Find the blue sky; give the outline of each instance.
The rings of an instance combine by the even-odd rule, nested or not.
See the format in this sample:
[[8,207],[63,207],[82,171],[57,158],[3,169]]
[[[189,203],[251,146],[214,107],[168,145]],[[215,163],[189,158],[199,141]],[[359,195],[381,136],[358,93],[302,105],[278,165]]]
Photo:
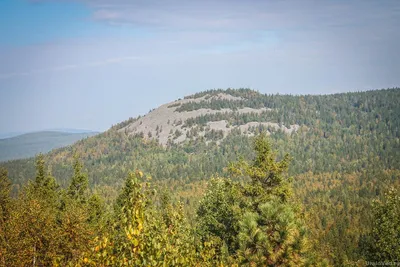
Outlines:
[[76,128],[102,131],[129,117],[144,114],[153,108],[186,95],[211,88],[250,87],[264,93],[319,94],[394,87],[400,85],[400,54],[398,50],[400,39],[400,2],[396,0],[328,0],[324,1],[308,0],[229,0],[145,0],[0,0],[0,132],[33,131],[52,128]]

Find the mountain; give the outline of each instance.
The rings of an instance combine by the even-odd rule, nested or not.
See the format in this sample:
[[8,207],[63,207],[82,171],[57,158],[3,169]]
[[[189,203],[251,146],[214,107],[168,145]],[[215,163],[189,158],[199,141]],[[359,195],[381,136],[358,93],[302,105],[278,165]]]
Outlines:
[[43,130],[46,131],[59,132],[70,133],[89,133],[96,134],[100,132],[83,129],[67,128],[50,128],[50,129]]
[[[400,88],[388,89],[326,95],[267,95],[248,89],[209,90],[160,106],[144,116],[129,119],[113,126],[106,132],[78,141],[74,145],[53,150],[45,156],[46,162],[59,183],[65,187],[73,173],[72,166],[74,152],[78,152],[84,164],[92,190],[104,197],[109,205],[115,199],[128,172],[138,169],[151,176],[154,184],[171,189],[175,198],[186,204],[187,213],[192,216],[199,199],[203,194],[210,176],[227,176],[225,171],[228,164],[241,158],[248,160],[253,159],[252,136],[267,131],[279,160],[288,152],[292,159],[288,170],[293,182],[295,198],[300,200],[314,242],[314,249],[335,265],[342,266],[350,261],[354,263],[363,256],[362,245],[364,235],[372,223],[371,206],[373,199],[382,197],[389,186],[400,186]],[[14,160],[0,165],[7,168],[14,185],[14,192],[18,191],[27,180],[35,176],[34,159]]]
[[0,139],[4,139],[14,137],[19,135],[26,134],[23,132],[4,132],[0,133]]
[[89,132],[75,133],[52,131],[43,131],[39,132],[28,133],[4,139],[0,139],[0,161],[4,161],[17,159],[28,158],[34,156],[39,153],[46,153],[54,149],[70,145],[77,141],[82,139],[88,137],[92,136],[96,134],[95,132]]
[[95,131],[81,129],[67,128],[55,128],[51,129],[45,129],[40,131],[24,132],[1,132],[0,135],[0,139],[4,139],[14,137],[25,134],[28,134],[40,132],[53,132],[72,133],[91,133],[95,134],[99,133]]
[[[295,124],[286,126],[263,118],[267,118],[276,112],[276,110],[252,103],[246,103],[250,100],[245,96],[237,96],[227,93],[217,92],[197,97],[192,96],[163,105],[144,116],[133,121],[117,131],[130,135],[142,135],[147,138],[157,140],[160,144],[164,146],[171,143],[180,144],[190,140],[194,140],[210,136],[219,135],[218,140],[222,139],[228,135],[233,131],[238,130],[247,135],[253,135],[252,128],[257,127],[267,128],[271,130],[280,130],[288,134],[299,129],[299,125]],[[241,123],[233,120],[238,117],[247,118]]]

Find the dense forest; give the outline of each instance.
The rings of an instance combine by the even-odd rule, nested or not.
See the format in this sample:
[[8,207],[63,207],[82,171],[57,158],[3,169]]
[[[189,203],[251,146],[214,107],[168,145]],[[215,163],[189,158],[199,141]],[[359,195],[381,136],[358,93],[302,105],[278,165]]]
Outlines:
[[[185,143],[163,146],[146,133],[131,135],[119,130],[140,118],[133,118],[112,127],[108,131],[36,158],[1,163],[1,264],[6,266],[23,265],[74,265],[113,266],[117,265],[170,266],[230,266],[245,265],[252,266],[347,265],[365,265],[367,261],[400,261],[400,247],[398,243],[400,232],[399,178],[400,174],[400,88],[393,89],[326,95],[264,95],[248,89],[211,90],[187,97],[184,104],[175,104],[176,112],[185,112],[205,109],[229,111],[190,118],[179,123],[188,129]],[[231,128],[255,121],[260,124],[248,128],[245,133],[236,127],[227,134],[207,128],[209,123],[222,120]],[[261,122],[269,122],[287,126],[296,124],[299,130],[288,133],[280,128],[266,126]],[[264,109],[257,113],[239,113],[240,108]],[[217,99],[211,97],[222,93],[241,99]],[[198,135],[204,129],[205,135]]]

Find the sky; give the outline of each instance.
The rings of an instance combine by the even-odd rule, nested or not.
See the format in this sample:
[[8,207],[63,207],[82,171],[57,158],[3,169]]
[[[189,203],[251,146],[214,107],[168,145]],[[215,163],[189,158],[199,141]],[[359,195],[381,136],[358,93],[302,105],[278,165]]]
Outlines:
[[400,86],[400,54],[398,50],[400,41],[400,1],[392,0],[208,0],[0,0],[0,132],[25,132],[59,128],[73,128],[103,131],[121,121],[144,114],[160,105],[193,93],[214,88],[251,88],[264,93],[297,94],[325,94],[386,88]]

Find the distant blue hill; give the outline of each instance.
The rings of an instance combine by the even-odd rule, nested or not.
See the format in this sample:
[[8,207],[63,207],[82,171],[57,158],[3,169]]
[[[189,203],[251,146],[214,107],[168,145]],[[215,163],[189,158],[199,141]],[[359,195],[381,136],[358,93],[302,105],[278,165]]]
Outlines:
[[45,132],[53,132],[72,133],[97,133],[99,132],[88,130],[83,129],[65,128],[53,128],[49,129],[44,129],[39,131],[23,132],[22,131],[16,132],[0,132],[0,139],[2,139],[14,137],[21,135],[34,133]]
[[5,161],[17,159],[28,158],[34,156],[39,153],[46,153],[54,149],[62,147],[73,144],[77,141],[87,137],[92,136],[97,134],[97,132],[72,132],[50,131],[42,131],[38,132],[28,133],[4,139],[0,139],[0,162]]
[[82,129],[66,128],[55,128],[51,129],[47,129],[43,131],[49,132],[47,131],[55,132],[72,133],[97,133],[99,132],[88,130]]
[[25,132],[4,132],[0,133],[0,139],[2,139],[14,137],[20,135],[25,134]]

